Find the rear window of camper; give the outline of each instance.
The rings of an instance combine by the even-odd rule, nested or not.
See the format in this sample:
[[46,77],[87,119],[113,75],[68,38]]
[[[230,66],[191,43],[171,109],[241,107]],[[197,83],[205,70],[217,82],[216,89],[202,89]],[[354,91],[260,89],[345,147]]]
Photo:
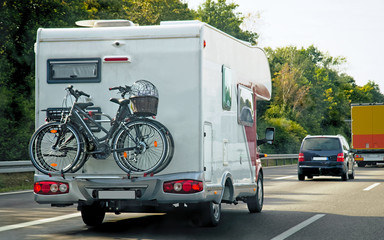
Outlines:
[[86,83],[95,82],[101,82],[101,60],[97,58],[93,59],[47,59],[47,70],[48,68],[47,79],[48,83],[73,83],[88,82]]

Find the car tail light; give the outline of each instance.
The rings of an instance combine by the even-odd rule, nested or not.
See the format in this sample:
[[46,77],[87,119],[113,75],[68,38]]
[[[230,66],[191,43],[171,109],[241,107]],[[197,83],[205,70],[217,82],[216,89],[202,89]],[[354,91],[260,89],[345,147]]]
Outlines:
[[39,182],[35,182],[34,187],[34,193],[43,195],[47,195],[64,194],[69,192],[69,187],[68,183],[59,182],[53,181],[43,181]]
[[186,194],[199,192],[203,191],[203,184],[201,181],[191,180],[178,180],[174,181],[164,182],[163,187],[163,191],[167,193],[173,193]]
[[304,153],[299,153],[298,161],[301,162],[305,161],[304,160]]
[[339,153],[337,156],[337,162],[344,162],[344,153]]

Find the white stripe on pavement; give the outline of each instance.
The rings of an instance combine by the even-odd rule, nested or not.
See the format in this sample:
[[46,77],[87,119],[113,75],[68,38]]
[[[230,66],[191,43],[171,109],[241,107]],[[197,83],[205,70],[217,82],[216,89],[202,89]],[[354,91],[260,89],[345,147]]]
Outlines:
[[33,190],[23,190],[25,191],[10,192],[8,192],[0,193],[0,196],[7,195],[17,194],[26,193],[33,193]]
[[368,191],[381,184],[382,183],[375,183],[373,184],[368,187],[362,190],[364,191]]
[[71,214],[61,216],[43,219],[33,221],[17,224],[0,227],[0,232],[21,228],[37,225],[52,222],[59,221],[80,216],[82,214],[79,212]]
[[312,217],[301,223],[293,227],[279,235],[273,238],[272,240],[283,240],[294,234],[312,223],[325,216],[325,214],[317,214]]
[[284,179],[291,178],[295,177],[295,175],[289,175],[291,176],[287,176],[275,178],[272,180],[280,180]]

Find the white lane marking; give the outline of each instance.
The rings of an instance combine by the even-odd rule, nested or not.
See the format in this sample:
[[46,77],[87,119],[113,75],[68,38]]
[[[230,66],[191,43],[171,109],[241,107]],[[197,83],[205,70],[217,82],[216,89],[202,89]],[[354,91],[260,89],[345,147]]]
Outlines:
[[21,228],[37,225],[47,223],[64,220],[67,219],[81,216],[81,213],[79,212],[71,214],[61,216],[43,219],[33,221],[22,223],[4,226],[2,227],[0,227],[0,232]]
[[293,227],[279,235],[273,238],[272,240],[283,240],[294,234],[312,223],[325,216],[325,214],[316,214],[316,215]]
[[375,183],[373,184],[368,187],[362,190],[364,191],[368,191],[381,184],[382,183]]
[[289,178],[296,177],[293,175],[289,175],[291,176],[287,176],[275,178],[272,180],[280,180]]
[[26,193],[30,193],[28,192],[33,193],[33,190],[23,190],[25,191],[10,192],[0,193],[0,196],[7,195],[17,194]]

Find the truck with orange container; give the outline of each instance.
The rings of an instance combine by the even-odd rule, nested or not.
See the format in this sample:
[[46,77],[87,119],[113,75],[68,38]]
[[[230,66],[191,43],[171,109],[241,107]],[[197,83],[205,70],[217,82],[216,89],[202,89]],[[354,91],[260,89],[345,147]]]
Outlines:
[[384,116],[384,103],[360,103],[358,104],[351,104],[351,124],[352,142],[351,146],[355,153],[355,160],[359,167],[363,167],[367,165],[376,165],[382,163],[384,164],[384,126],[383,122]]

